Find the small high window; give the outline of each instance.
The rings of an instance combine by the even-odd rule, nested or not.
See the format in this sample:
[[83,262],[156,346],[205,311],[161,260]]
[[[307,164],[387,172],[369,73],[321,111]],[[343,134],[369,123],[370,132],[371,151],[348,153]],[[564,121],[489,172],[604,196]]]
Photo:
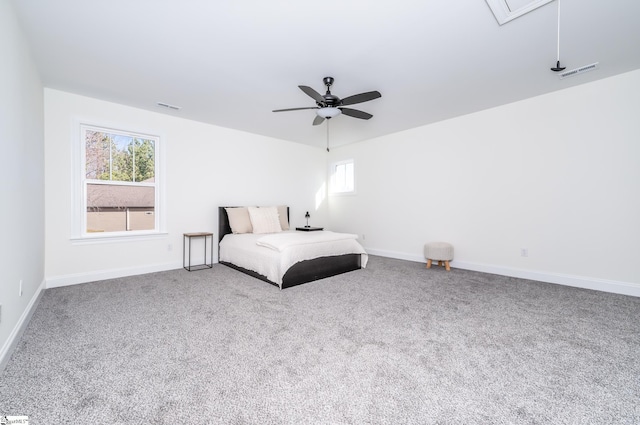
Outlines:
[[333,163],[330,168],[330,192],[336,194],[340,193],[342,194],[355,193],[355,170],[354,161],[352,160],[346,160]]

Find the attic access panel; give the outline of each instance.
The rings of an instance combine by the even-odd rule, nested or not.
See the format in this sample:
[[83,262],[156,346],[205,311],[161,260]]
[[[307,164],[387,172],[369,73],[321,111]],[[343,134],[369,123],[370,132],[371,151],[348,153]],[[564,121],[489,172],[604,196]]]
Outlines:
[[502,25],[529,12],[549,3],[554,0],[486,0],[494,15],[499,24]]

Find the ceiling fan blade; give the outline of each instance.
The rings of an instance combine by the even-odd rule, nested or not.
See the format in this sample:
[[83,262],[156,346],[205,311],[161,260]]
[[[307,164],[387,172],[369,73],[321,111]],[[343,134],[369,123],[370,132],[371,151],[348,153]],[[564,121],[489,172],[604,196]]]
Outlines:
[[301,107],[299,108],[295,108],[281,109],[271,111],[273,112],[281,112],[288,111],[303,110],[314,109],[318,109],[318,107]]
[[316,102],[324,104],[324,98],[318,92],[311,88],[307,86],[303,86],[301,85],[299,86],[298,86],[303,92],[315,100]]
[[353,109],[349,108],[344,108],[340,107],[339,109],[341,110],[344,115],[346,115],[357,118],[362,119],[368,120],[374,116],[370,114],[363,111]]
[[381,97],[380,92],[376,91],[367,92],[358,94],[351,96],[342,99],[341,105],[351,105],[368,101]]
[[317,115],[314,120],[313,123],[314,127],[315,125],[319,125],[326,119],[322,117],[318,115]]

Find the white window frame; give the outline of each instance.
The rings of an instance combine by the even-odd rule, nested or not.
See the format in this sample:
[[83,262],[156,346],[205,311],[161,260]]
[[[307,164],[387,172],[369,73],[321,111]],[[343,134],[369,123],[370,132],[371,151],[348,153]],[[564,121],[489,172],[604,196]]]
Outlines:
[[524,5],[512,11],[507,0],[485,0],[491,9],[499,25],[502,25],[525,14],[530,12],[553,1],[554,0],[531,0]]
[[[344,160],[336,161],[331,163],[329,169],[329,193],[332,195],[352,195],[356,194],[356,172],[355,161],[352,159],[346,159]],[[348,188],[349,185],[344,185],[340,184],[336,181],[337,169],[340,167],[346,167],[347,165],[351,165],[353,169],[351,187],[351,189]]]
[[[73,203],[71,230],[71,239],[73,243],[87,243],[116,242],[166,237],[166,231],[164,185],[164,160],[163,151],[164,138],[156,132],[123,130],[126,126],[101,124],[93,121],[76,119],[73,124],[75,136],[72,143],[73,185],[72,197]],[[154,214],[154,230],[142,230],[98,233],[87,233],[87,188],[86,167],[86,144],[85,133],[86,129],[133,137],[154,140],[155,165],[154,174],[155,199]]]

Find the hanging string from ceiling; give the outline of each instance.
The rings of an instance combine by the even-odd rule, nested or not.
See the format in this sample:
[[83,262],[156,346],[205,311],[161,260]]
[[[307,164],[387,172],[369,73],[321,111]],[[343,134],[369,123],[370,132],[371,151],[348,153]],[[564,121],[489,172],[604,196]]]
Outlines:
[[328,118],[326,121],[326,129],[327,127],[326,136],[327,146],[326,148],[327,152],[330,152],[329,145],[329,124],[330,120]]
[[557,62],[555,67],[550,68],[552,71],[557,72],[563,71],[566,68],[560,66],[560,0],[557,0],[557,16],[558,20],[557,27]]

